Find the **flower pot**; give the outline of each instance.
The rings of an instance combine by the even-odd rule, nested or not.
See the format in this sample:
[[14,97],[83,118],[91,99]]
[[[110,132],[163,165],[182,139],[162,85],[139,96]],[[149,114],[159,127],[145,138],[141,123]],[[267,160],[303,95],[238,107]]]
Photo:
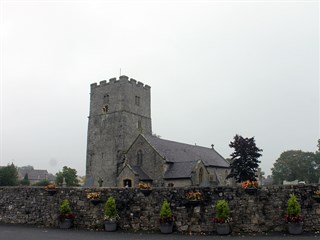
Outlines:
[[110,232],[116,231],[117,227],[117,222],[115,221],[105,221],[104,223],[105,231]]
[[247,194],[252,195],[256,194],[256,193],[258,189],[256,188],[246,188],[245,191]]
[[172,233],[173,229],[173,222],[169,222],[165,223],[160,223],[160,229],[161,233],[167,234]]
[[302,234],[303,228],[302,230],[303,223],[301,222],[288,222],[288,230],[290,234],[297,235]]
[[59,224],[59,228],[62,229],[68,229],[72,227],[73,225],[73,219],[62,219],[64,220],[60,220]]
[[226,235],[230,234],[231,230],[229,223],[217,223],[215,224],[216,228],[217,234],[222,235]]

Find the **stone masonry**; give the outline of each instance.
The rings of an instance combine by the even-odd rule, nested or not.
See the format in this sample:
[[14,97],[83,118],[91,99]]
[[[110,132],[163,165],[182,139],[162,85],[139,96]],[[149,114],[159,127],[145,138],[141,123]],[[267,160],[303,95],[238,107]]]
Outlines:
[[[213,221],[215,214],[214,204],[218,200],[223,199],[228,200],[231,209],[233,234],[242,232],[253,233],[280,231],[286,231],[286,225],[283,218],[286,212],[287,201],[293,192],[297,195],[302,208],[302,214],[305,218],[304,225],[304,231],[320,231],[320,205],[312,197],[313,192],[320,186],[311,186],[295,187],[281,186],[265,188],[252,195],[247,194],[243,189],[239,188],[220,187],[214,188],[154,188],[149,196],[144,196],[138,188],[59,188],[55,194],[51,195],[40,187],[0,187],[0,223],[23,224],[50,227],[58,227],[59,206],[64,199],[69,199],[73,212],[76,216],[74,223],[75,228],[101,230],[103,229],[103,207],[106,200],[109,196],[115,197],[120,218],[119,223],[119,228],[130,231],[158,231],[159,223],[159,216],[162,200],[167,199],[171,204],[172,210],[176,219],[174,231],[185,233],[201,233],[214,234],[215,228]],[[204,197],[198,206],[190,205],[185,196],[188,191],[202,191]],[[96,205],[87,200],[87,193],[100,191],[102,195],[102,202]]]
[[126,76],[121,76],[118,80],[114,78],[107,81],[101,81],[99,85],[97,83],[91,84],[90,103],[90,110],[88,128],[87,151],[86,172],[87,178],[92,178],[94,182],[94,186],[98,186],[99,178],[103,179],[102,186],[109,187],[113,187],[117,186],[116,182],[119,171],[123,168],[124,159],[123,153],[127,150],[139,133],[147,134],[151,135],[151,118],[150,95],[150,86],[144,84],[133,79],[130,79]]

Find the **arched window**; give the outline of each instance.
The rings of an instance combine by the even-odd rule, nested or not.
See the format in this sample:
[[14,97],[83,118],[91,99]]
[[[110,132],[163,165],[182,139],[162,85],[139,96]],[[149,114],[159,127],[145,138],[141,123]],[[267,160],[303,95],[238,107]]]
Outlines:
[[142,166],[143,164],[143,154],[142,150],[139,150],[137,153],[137,164],[138,166]]
[[202,166],[199,170],[199,185],[202,183],[203,179],[203,170]]

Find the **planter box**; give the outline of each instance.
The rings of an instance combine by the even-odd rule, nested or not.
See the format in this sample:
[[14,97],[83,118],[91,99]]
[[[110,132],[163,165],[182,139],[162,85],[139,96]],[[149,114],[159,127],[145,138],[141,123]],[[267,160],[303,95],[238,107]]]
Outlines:
[[288,231],[289,233],[294,235],[298,235],[302,234],[303,230],[302,228],[303,224],[302,222],[288,222]]
[[110,232],[116,231],[117,227],[117,222],[115,221],[105,221],[104,223],[105,231]]
[[215,224],[216,228],[217,234],[222,235],[227,235],[231,233],[231,229],[229,223],[217,223]]
[[172,233],[173,229],[173,222],[168,222],[170,223],[160,223],[160,229],[161,233],[167,234]]

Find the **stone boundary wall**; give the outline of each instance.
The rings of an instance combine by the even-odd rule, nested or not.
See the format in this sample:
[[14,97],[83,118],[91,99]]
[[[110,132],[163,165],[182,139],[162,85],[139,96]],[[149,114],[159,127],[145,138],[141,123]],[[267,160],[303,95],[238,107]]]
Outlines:
[[[59,188],[55,194],[50,194],[40,187],[0,187],[0,223],[15,224],[29,224],[38,226],[53,227],[58,227],[59,206],[64,199],[69,199],[71,206],[76,217],[74,223],[74,228],[103,230],[103,209],[106,199],[110,196],[115,197],[120,218],[119,223],[119,228],[130,231],[158,231],[159,223],[158,219],[162,202],[165,198],[171,203],[172,211],[176,218],[174,231],[185,233],[201,233],[214,234],[215,228],[213,221],[215,214],[214,204],[217,200],[224,199],[228,201],[231,210],[232,220],[231,224],[233,233],[246,232],[261,232],[286,231],[286,225],[284,221],[287,205],[287,201],[293,192],[297,195],[302,208],[302,214],[305,218],[304,225],[304,231],[320,231],[320,205],[312,197],[313,191],[320,189],[320,185],[298,187],[280,186],[270,187],[260,190],[255,195],[250,195],[240,188],[219,187],[215,188],[154,188],[149,196],[145,196],[138,188]],[[194,206],[186,201],[185,194],[190,191],[201,191],[204,197],[198,206]],[[95,205],[86,198],[88,192],[102,192],[102,202]]]

